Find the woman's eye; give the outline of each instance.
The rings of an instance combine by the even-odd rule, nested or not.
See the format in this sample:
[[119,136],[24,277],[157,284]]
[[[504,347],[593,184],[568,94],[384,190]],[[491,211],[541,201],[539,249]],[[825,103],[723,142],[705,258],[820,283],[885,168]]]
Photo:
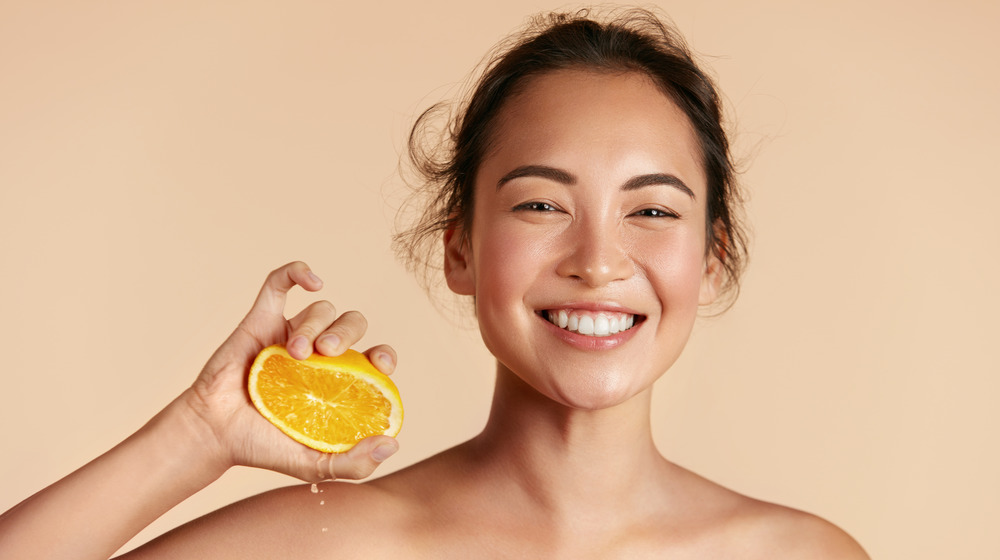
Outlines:
[[646,208],[635,212],[635,215],[646,217],[665,218],[675,218],[679,217],[677,213],[659,208]]
[[536,202],[528,202],[514,206],[514,211],[526,210],[529,211],[546,212],[557,211],[556,207],[548,203],[534,201]]

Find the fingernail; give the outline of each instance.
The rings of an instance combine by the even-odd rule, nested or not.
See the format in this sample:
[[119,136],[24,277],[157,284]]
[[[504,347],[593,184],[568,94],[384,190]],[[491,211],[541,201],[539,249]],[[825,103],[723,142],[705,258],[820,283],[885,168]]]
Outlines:
[[380,463],[384,461],[394,454],[398,449],[398,444],[394,442],[392,443],[383,443],[379,445],[371,452],[371,456],[375,461]]
[[395,364],[394,363],[391,356],[386,352],[377,352],[376,357],[378,361],[389,369],[393,368]]
[[289,340],[288,348],[290,352],[301,357],[298,359],[303,359],[312,353],[310,352],[308,342],[302,335],[294,337],[290,342]]
[[317,283],[322,286],[323,282],[317,275],[310,270],[308,272],[307,270],[307,275],[313,282]]
[[328,351],[331,352],[339,348],[341,341],[340,337],[336,335],[332,334],[322,336],[319,340],[320,344]]

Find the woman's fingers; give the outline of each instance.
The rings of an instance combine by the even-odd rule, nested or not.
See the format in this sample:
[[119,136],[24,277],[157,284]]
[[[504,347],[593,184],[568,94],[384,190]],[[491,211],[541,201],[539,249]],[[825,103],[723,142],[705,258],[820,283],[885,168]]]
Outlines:
[[297,261],[285,265],[272,271],[265,281],[247,317],[248,319],[258,317],[270,319],[277,317],[283,317],[287,294],[294,286],[299,285],[308,291],[317,291],[322,288],[323,284],[322,280],[312,272],[310,268],[303,262]]
[[347,452],[336,454],[323,454],[316,463],[318,480],[359,479],[369,476],[384,461],[396,452],[399,447],[398,443],[393,437],[384,436],[372,436],[361,441]]
[[389,345],[382,344],[368,349],[365,353],[368,358],[376,368],[387,375],[391,375],[395,369],[397,362],[397,356],[395,350]]
[[286,347],[292,357],[300,360],[308,357],[313,351],[313,346],[318,337],[336,320],[337,311],[334,305],[328,301],[324,300],[312,303],[288,321],[289,331]]
[[335,356],[339,355],[359,341],[366,331],[368,326],[366,318],[358,311],[347,311],[335,320],[318,338],[315,345],[317,350],[321,353],[328,356]]
[[367,329],[367,319],[358,311],[348,311],[337,317],[335,307],[328,302],[320,301],[309,306],[288,322],[291,329],[286,347],[291,355],[297,359],[304,359],[312,353],[314,347],[316,352],[329,356],[338,356],[361,339]]
[[[326,300],[314,302],[287,322],[289,331],[285,345],[291,357],[302,360],[312,354],[314,348],[320,353],[330,356],[340,355],[363,336],[367,328],[367,321],[359,312],[349,311],[338,317],[334,305]],[[254,334],[258,327],[273,323],[277,319],[283,320],[288,291],[298,284],[308,291],[317,291],[322,288],[322,280],[315,275],[305,263],[296,261],[276,269],[269,274],[243,324]]]

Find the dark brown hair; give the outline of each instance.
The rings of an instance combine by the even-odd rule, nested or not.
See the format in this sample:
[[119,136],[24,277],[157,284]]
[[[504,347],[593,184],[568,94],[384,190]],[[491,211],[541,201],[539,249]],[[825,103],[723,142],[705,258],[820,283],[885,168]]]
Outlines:
[[[394,236],[395,251],[426,286],[430,285],[431,272],[439,269],[442,232],[459,224],[465,233],[470,231],[474,194],[474,178],[488,150],[501,108],[533,77],[560,69],[579,69],[606,72],[637,72],[649,77],[688,117],[697,135],[707,182],[707,250],[720,260],[725,272],[723,290],[735,297],[746,258],[746,237],[738,218],[741,202],[734,178],[734,167],[723,122],[720,100],[712,79],[698,67],[681,36],[649,10],[630,9],[595,18],[590,10],[536,16],[525,30],[499,45],[487,62],[467,101],[451,115],[446,105],[435,105],[419,116],[409,138],[409,161],[419,180],[424,211],[415,224]],[[448,120],[446,127],[434,129],[444,115]]]

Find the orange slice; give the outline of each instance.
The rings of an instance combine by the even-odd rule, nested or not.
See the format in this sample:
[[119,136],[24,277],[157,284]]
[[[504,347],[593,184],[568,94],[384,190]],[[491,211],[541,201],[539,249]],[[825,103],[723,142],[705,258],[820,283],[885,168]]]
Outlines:
[[302,361],[292,359],[283,346],[273,345],[260,352],[250,370],[248,388],[252,402],[265,418],[296,441],[323,452],[336,453],[347,451],[363,438],[380,434],[395,436],[402,426],[403,410],[398,390],[389,377],[377,370],[363,354],[350,350],[337,358],[315,354]]

